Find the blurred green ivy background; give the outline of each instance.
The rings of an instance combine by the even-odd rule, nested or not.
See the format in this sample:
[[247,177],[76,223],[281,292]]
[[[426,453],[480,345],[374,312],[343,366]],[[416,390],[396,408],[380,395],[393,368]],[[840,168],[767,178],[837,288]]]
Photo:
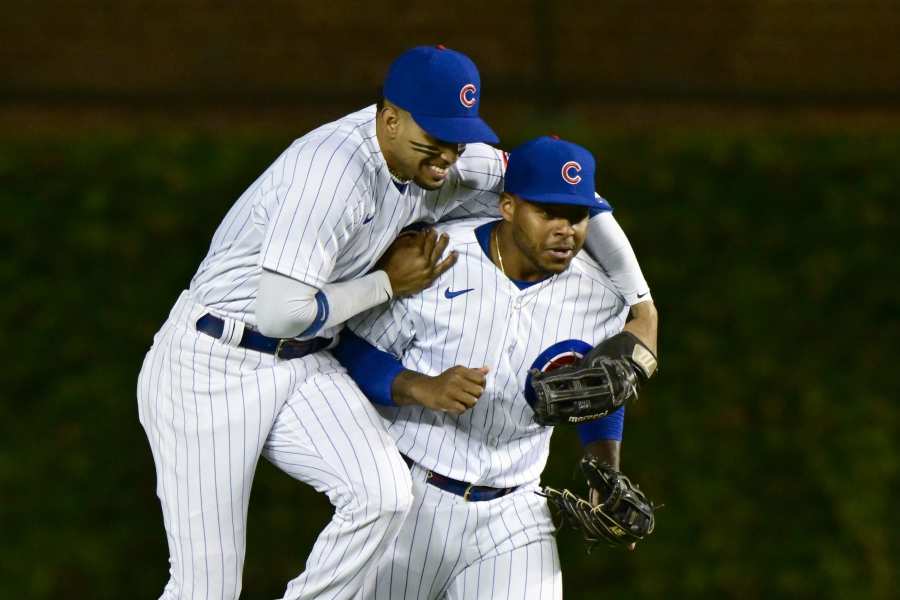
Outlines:
[[[897,203],[900,186],[900,133],[685,132],[596,134],[573,125],[558,132],[589,147],[598,156],[598,189],[613,205],[640,258],[661,315],[660,372],[627,416],[622,468],[661,504],[656,533],[632,553],[597,548],[589,557],[572,530],[559,534],[567,598],[893,598],[897,584],[900,446],[896,360],[900,333]],[[150,453],[137,417],[134,388],[141,361],[154,333],[204,255],[213,231],[235,198],[291,139],[271,134],[123,134],[0,139],[0,273],[6,287],[0,305],[6,359],[0,373],[0,532],[0,598],[156,598],[167,576],[167,554]],[[331,516],[328,500],[261,461],[251,503],[243,599],[279,597],[286,582],[300,571],[315,535]],[[545,481],[571,486],[579,448],[573,432],[558,429]],[[537,132],[523,126],[520,139]]]

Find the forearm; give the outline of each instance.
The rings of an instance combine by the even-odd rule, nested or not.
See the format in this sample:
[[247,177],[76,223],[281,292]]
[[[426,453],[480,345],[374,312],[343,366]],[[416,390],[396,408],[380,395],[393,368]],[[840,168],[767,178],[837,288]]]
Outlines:
[[341,335],[340,343],[332,351],[364,393],[373,403],[386,406],[420,405],[438,411],[459,414],[474,406],[484,389],[487,368],[472,369],[458,365],[450,368],[438,375],[432,376],[406,369],[396,357],[376,348],[346,328]]
[[616,470],[620,470],[620,462],[621,440],[597,440],[589,444],[584,447],[585,455],[598,457]]
[[427,394],[427,389],[424,389],[433,378],[418,372],[404,369],[393,380],[391,388],[391,392],[393,403],[399,406],[423,404],[422,399],[424,394]]
[[658,313],[652,299],[632,306],[630,307],[630,319],[624,327],[624,330],[633,334],[641,340],[651,351],[658,359],[657,333],[658,335]]
[[377,271],[353,280],[325,285],[321,290],[276,272],[264,270],[260,280],[256,311],[257,323],[260,331],[266,335],[284,338],[314,335],[321,329],[341,324],[357,314],[391,299],[391,282],[383,271]]
[[[624,429],[625,407],[623,406],[604,417],[599,419],[578,424],[577,431],[586,455],[594,455],[599,456],[618,469],[618,453],[623,435]],[[614,459],[615,463],[609,461]]]

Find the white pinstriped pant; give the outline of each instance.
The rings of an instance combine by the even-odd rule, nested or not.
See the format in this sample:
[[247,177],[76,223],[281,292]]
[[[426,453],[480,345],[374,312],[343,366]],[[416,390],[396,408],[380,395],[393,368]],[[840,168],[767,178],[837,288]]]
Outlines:
[[347,599],[355,596],[377,563],[377,558],[395,537],[412,502],[410,473],[376,411],[329,352],[322,352],[299,359],[287,360],[225,344],[195,330],[195,322],[205,311],[184,292],[145,358],[138,382],[139,417],[150,442],[157,473],[157,485],[169,547],[170,577],[161,597],[165,600],[184,599],[232,600],[240,596],[246,541],[246,521],[249,497],[257,462],[261,454],[288,474],[327,494],[335,508],[334,518],[317,538],[302,574],[288,583],[284,599]]
[[546,500],[535,493],[538,487],[528,486],[495,500],[470,502],[425,482],[426,470],[414,464],[412,470],[414,502],[399,535],[380,560],[375,578],[367,580],[357,600],[414,600],[435,599],[458,600],[560,600],[562,596],[562,578],[552,519]]

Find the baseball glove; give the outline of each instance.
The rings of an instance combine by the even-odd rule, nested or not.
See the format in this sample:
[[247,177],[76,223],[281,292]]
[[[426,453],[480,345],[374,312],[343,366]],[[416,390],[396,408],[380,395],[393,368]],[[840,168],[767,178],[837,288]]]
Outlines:
[[654,505],[627,477],[598,459],[585,457],[580,464],[581,470],[586,477],[590,488],[599,493],[599,503],[595,505],[566,489],[561,490],[544,486],[542,493],[561,516],[560,528],[568,524],[583,533],[589,552],[596,542],[605,541],[611,546],[627,546],[642,539],[653,532],[655,526]]
[[628,332],[622,332],[608,339],[594,348],[577,363],[545,372],[534,369],[530,372],[535,401],[533,407],[535,413],[534,420],[541,425],[556,425],[564,423],[578,423],[603,417],[622,406],[628,399],[637,397],[639,385],[647,380],[656,371],[657,361],[652,352],[635,336]]

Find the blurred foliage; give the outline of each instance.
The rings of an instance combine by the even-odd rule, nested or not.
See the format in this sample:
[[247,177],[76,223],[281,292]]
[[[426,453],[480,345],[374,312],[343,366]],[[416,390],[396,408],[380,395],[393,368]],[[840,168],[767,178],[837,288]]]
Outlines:
[[[632,554],[598,548],[588,557],[572,531],[560,535],[567,598],[893,598],[900,526],[889,501],[899,497],[898,375],[891,367],[900,335],[896,192],[900,187],[900,134],[686,134],[590,137],[581,129],[571,135],[598,155],[600,192],[610,200],[638,252],[661,314],[661,371],[629,413],[622,466],[655,501],[664,503],[655,534]],[[231,203],[290,140],[180,135],[0,142],[0,270],[7,292],[0,304],[0,321],[7,335],[7,358],[0,373],[0,434],[0,598],[155,598],[166,579],[166,549],[151,457],[137,418],[134,390],[141,361],[153,335],[206,251],[212,232]],[[328,500],[261,462],[252,500],[243,598],[274,598],[301,568],[316,533],[330,517]],[[573,435],[559,431],[546,481],[571,485],[578,448]]]

